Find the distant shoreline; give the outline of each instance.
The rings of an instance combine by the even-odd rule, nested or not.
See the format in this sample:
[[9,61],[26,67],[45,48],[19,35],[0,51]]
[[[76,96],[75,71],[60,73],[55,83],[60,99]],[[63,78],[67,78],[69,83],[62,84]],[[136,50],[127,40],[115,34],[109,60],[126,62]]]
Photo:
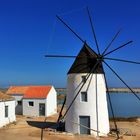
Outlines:
[[[112,93],[133,93],[127,88],[109,88],[109,92]],[[57,88],[55,89],[59,92],[66,92],[66,88]],[[136,93],[140,93],[140,88],[132,88],[132,90]]]
[[[109,92],[112,93],[133,93],[127,88],[109,88]],[[66,88],[55,88],[57,92],[65,92],[66,94]],[[132,90],[136,93],[140,93],[140,88],[132,88]],[[0,88],[0,92],[1,90],[3,93],[7,93],[5,92],[9,89],[5,88]]]

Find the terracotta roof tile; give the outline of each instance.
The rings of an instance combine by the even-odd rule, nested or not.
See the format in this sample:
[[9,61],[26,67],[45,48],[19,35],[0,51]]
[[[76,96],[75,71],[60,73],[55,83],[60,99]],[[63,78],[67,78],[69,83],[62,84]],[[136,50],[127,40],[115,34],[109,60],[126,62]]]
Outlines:
[[27,90],[29,87],[30,86],[12,86],[8,89],[7,94],[25,94]]
[[49,93],[50,89],[51,91],[52,86],[30,86],[26,92],[26,94],[24,94],[23,98],[46,98]]
[[4,101],[13,100],[15,99],[13,97],[8,95],[1,92],[0,93],[0,101]]
[[11,95],[9,94],[13,95],[11,94],[23,94],[23,98],[27,98],[25,99],[30,98],[46,98],[48,94],[52,87],[53,86],[12,86],[8,89],[7,94]]

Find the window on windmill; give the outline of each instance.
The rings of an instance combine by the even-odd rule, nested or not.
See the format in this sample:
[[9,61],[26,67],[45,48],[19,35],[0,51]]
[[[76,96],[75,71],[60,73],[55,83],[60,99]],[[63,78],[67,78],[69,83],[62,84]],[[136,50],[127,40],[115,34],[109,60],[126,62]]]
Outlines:
[[34,106],[34,102],[30,101],[29,102],[29,106]]
[[19,105],[22,105],[22,101],[17,101],[18,106]]
[[81,92],[81,101],[83,102],[87,102],[87,92]]
[[82,76],[81,79],[82,77],[82,82],[84,82],[85,84],[86,80],[86,76]]
[[8,106],[5,106],[5,117],[8,117]]

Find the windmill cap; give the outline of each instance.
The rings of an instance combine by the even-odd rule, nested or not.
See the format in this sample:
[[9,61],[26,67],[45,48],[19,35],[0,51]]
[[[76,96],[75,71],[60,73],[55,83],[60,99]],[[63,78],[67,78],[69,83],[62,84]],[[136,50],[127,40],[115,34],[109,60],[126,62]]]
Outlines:
[[[75,73],[103,73],[103,69],[102,64],[100,61],[98,64],[96,64],[98,60],[96,60],[100,57],[99,56],[94,50],[92,50],[85,42],[82,48],[76,58],[69,71],[68,70],[68,74]],[[95,65],[97,65],[95,71],[94,69]]]

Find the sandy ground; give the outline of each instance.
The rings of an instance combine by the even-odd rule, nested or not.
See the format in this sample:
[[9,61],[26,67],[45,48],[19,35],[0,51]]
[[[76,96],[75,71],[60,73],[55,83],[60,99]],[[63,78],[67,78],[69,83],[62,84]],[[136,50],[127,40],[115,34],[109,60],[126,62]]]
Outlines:
[[[46,129],[42,131],[41,129],[28,125],[26,121],[28,120],[35,121],[42,121],[42,123],[45,119],[44,117],[32,118],[27,117],[23,116],[17,116],[17,120],[16,123],[11,124],[0,129],[0,140],[41,140],[41,135],[42,133],[43,138],[42,140],[95,140],[97,139],[92,136],[87,136],[85,135],[81,136],[69,134],[63,133],[54,132],[54,131]],[[121,130],[125,130],[129,133],[135,134],[137,136],[124,136],[124,134],[122,140],[140,140],[140,119],[139,119],[136,121],[131,122],[127,121],[121,121],[117,122],[119,128],[123,129]],[[46,121],[56,121],[58,116],[57,114],[47,118]],[[99,138],[102,140],[114,140],[117,138],[113,137],[108,137],[110,138]],[[113,122],[110,122],[111,127],[113,127]]]

